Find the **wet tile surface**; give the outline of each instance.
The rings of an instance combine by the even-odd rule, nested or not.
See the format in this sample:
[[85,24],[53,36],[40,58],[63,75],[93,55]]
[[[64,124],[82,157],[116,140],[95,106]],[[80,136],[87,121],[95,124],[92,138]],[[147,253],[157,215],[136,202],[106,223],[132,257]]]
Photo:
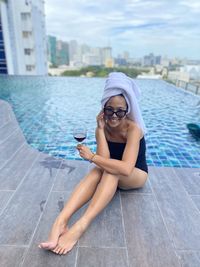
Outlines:
[[[0,110],[4,116],[0,115],[0,121],[5,124],[0,130],[4,139],[0,145],[0,149],[6,153],[0,154],[0,266],[41,267],[51,266],[88,267],[92,266],[99,267],[128,267],[169,267],[193,267],[200,266],[199,256],[200,252],[200,185],[197,175],[198,169],[183,169],[150,167],[149,179],[144,188],[126,191],[118,190],[109,205],[97,216],[71,252],[64,256],[59,256],[51,252],[42,250],[37,247],[38,243],[46,239],[52,224],[71,194],[74,188],[85,175],[92,166],[86,162],[57,159],[31,148],[27,144],[19,128],[5,140],[7,124],[9,133],[16,128],[9,123],[15,120],[12,111],[8,106],[2,108],[4,102],[0,100]],[[87,208],[89,202],[73,215],[69,223],[69,227],[78,220]]]
[[27,175],[39,154],[37,151],[27,146],[22,146],[19,150],[12,158],[12,160],[8,161],[0,171],[0,190],[16,190],[20,183],[24,178]]
[[[59,169],[58,175],[57,176],[53,187],[53,191],[72,191],[79,181],[87,174],[88,168],[88,163],[84,162],[76,161],[75,160],[67,161],[65,159]],[[80,170],[81,167],[81,172]]]
[[49,251],[45,251],[37,247],[39,243],[46,240],[48,236],[49,231],[55,219],[59,213],[61,211],[66,200],[69,198],[70,192],[53,192],[50,196],[44,208],[44,212],[38,225],[36,231],[32,240],[24,261],[23,264],[24,267],[29,266],[41,267],[46,266],[54,267],[55,266],[64,267],[68,267],[75,266],[77,247],[74,248],[69,254],[61,256],[55,254]]

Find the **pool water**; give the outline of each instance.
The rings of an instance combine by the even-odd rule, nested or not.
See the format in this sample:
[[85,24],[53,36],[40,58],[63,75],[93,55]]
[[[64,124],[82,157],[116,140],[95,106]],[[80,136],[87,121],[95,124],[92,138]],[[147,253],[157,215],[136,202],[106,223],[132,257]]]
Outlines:
[[[105,78],[88,78],[50,77],[0,76],[0,98],[9,102],[12,106],[21,128],[29,144],[37,149],[58,157],[69,159],[77,159],[76,142],[73,137],[73,128],[83,121],[87,126],[88,131],[85,143],[95,152],[96,147],[95,138],[96,116],[100,110],[100,101],[103,91]],[[200,141],[196,140],[188,131],[186,124],[191,122],[200,123],[200,97],[194,95],[161,80],[142,80],[136,79],[135,82],[140,86],[142,94],[140,104],[141,109],[148,132],[146,136],[147,150],[147,159],[148,165],[155,166],[194,167],[200,167]]]

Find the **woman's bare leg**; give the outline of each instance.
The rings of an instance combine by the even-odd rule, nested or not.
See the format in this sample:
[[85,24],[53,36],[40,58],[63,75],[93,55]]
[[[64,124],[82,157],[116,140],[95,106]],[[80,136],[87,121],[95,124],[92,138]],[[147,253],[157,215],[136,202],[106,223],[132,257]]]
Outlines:
[[66,232],[66,225],[68,221],[72,215],[74,213],[86,203],[90,200],[94,193],[103,173],[101,169],[97,167],[94,167],[84,179],[77,185],[74,191],[65,205],[63,209],[56,219],[53,225],[51,230],[47,241],[39,244],[39,247],[42,248],[46,249],[51,250],[55,248],[57,244],[59,236]]
[[73,248],[73,247],[92,221],[107,205],[110,202],[114,195],[116,191],[118,183],[118,177],[115,175],[110,174],[106,172],[104,172],[95,192],[87,209],[82,217],[64,234],[59,238],[58,244],[54,250],[52,251],[58,254],[65,254]]
[[148,175],[146,172],[141,170],[142,169],[134,168],[133,171],[130,176],[126,177],[127,176],[120,176],[119,178],[118,187],[121,189],[125,190],[137,188],[143,187],[147,179]]

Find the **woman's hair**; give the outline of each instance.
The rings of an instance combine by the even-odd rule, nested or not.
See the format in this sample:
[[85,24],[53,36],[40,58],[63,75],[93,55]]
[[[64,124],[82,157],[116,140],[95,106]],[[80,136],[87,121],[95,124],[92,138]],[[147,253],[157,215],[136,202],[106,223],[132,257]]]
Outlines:
[[[128,105],[126,99],[122,93],[120,94],[114,96],[119,96],[120,96],[124,98],[127,108],[128,111]],[[104,107],[106,107],[107,103],[110,99],[110,98],[114,97],[113,95],[112,97],[111,96],[105,104]]]

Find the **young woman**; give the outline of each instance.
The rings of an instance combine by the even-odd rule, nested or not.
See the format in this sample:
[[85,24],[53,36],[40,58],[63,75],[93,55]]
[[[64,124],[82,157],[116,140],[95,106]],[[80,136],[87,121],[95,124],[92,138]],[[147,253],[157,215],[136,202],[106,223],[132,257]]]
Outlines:
[[[90,171],[77,186],[63,209],[55,221],[50,232],[48,240],[39,245],[40,248],[51,250],[58,254],[65,254],[71,250],[81,236],[86,230],[92,221],[108,204],[112,200],[117,188],[125,189],[132,189],[142,187],[146,182],[148,175],[145,153],[146,148],[144,136],[146,130],[139,108],[137,101],[139,94],[139,90],[132,80],[124,74],[115,72],[110,74],[106,82],[104,93],[102,100],[102,109],[97,118],[96,138],[97,146],[96,154],[92,153],[90,149],[84,145],[78,145],[77,148],[81,157],[94,163],[94,167]],[[71,216],[89,200],[91,200],[87,209],[81,218],[69,229],[66,226]]]

